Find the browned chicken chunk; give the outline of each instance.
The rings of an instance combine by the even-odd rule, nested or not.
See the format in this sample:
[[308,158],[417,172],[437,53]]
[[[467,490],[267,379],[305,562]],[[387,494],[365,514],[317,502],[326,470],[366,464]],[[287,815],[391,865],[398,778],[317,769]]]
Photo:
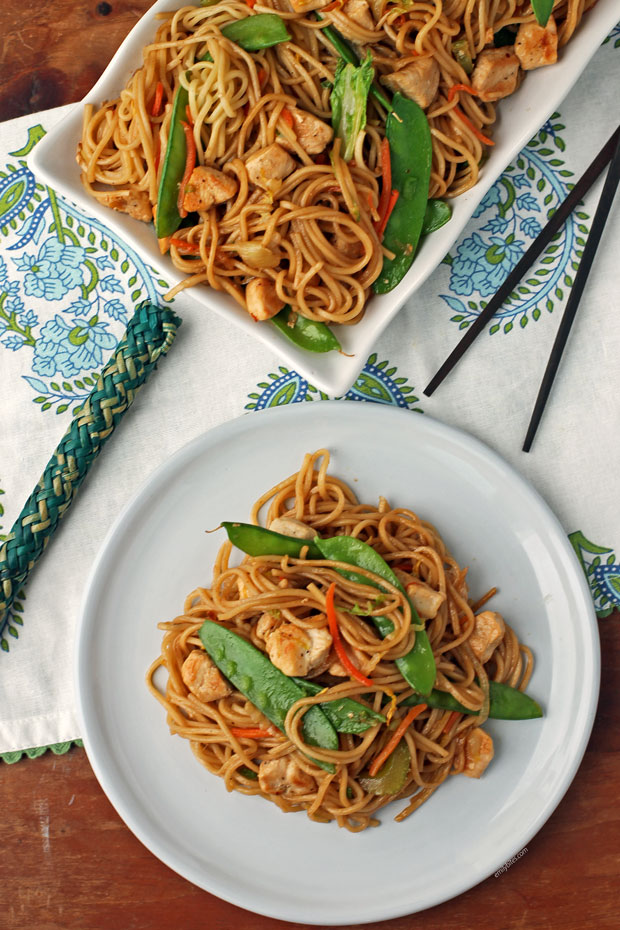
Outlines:
[[413,100],[423,109],[427,108],[433,101],[437,93],[440,76],[440,70],[436,61],[428,56],[408,64],[404,67],[381,78],[382,83],[394,92],[398,92]]
[[556,24],[552,15],[544,28],[535,22],[520,24],[515,43],[515,52],[521,64],[522,70],[530,70],[556,63],[557,59],[558,37]]
[[220,204],[234,197],[238,188],[238,183],[235,178],[214,168],[203,166],[196,166],[192,172],[186,187],[182,206],[189,212],[202,211],[209,209],[216,204]]
[[509,95],[515,91],[518,85],[519,77],[519,60],[514,51],[514,47],[508,46],[483,50],[477,57],[471,80],[472,86],[477,92],[480,99],[485,102],[494,101]]
[[98,198],[101,203],[117,211],[126,213],[136,219],[149,223],[152,218],[152,208],[148,192],[134,187],[130,187],[119,191],[108,191],[98,193]]

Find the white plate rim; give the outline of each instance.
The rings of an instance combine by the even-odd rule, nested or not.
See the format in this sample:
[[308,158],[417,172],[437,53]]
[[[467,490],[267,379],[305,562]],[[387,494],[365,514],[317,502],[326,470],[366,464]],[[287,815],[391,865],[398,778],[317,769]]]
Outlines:
[[[413,266],[400,284],[389,295],[373,296],[373,307],[357,325],[335,328],[345,354],[332,352],[318,355],[298,349],[273,327],[255,324],[233,300],[207,289],[190,288],[185,292],[198,307],[221,314],[270,349],[317,388],[333,397],[343,397],[354,383],[379,337],[406,303],[439,265],[466,226],[485,194],[521,150],[558,107],[618,19],[613,0],[599,0],[598,4],[589,10],[555,66],[531,72],[514,95],[500,102],[495,148],[491,150],[481,178],[474,188],[452,201],[454,213],[449,223],[422,243]],[[174,285],[182,278],[165,255],[161,257],[154,236],[144,236],[144,224],[102,206],[87,194],[65,153],[74,149],[78,138],[83,104],[115,97],[120,89],[115,69],[128,76],[141,60],[139,51],[154,31],[153,14],[183,5],[185,0],[157,0],[129,33],[92,89],[35,147],[28,157],[28,163],[35,176],[100,221],[139,253],[144,260]],[[505,132],[505,126],[511,123],[514,107],[526,115],[515,131]],[[57,165],[51,167],[56,148],[63,153]]]
[[86,660],[88,631],[94,621],[98,589],[105,580],[106,561],[117,537],[153,489],[183,464],[215,444],[249,428],[253,430],[268,419],[281,418],[283,429],[290,417],[328,407],[328,416],[355,418],[361,423],[376,416],[391,417],[398,428],[408,419],[412,428],[457,444],[486,460],[492,467],[509,476],[539,512],[544,514],[555,545],[573,567],[574,593],[581,598],[585,624],[584,635],[587,648],[580,682],[582,705],[578,726],[571,734],[570,762],[555,786],[552,796],[540,807],[538,814],[515,840],[514,854],[527,845],[551,815],[566,793],[581,763],[594,721],[600,682],[600,651],[595,611],[587,581],[564,529],[539,493],[494,451],[469,434],[429,417],[412,417],[412,412],[370,403],[357,404],[341,401],[323,401],[294,410],[294,405],[245,414],[205,432],[182,447],[153,472],[119,514],[111,527],[93,564],[86,586],[75,639],[74,664],[78,718],[87,756],[102,789],[130,830],[156,857],[195,885],[241,908],[277,919],[320,925],[361,924],[413,914],[459,895],[495,872],[510,858],[503,854],[498,857],[489,856],[478,870],[476,880],[461,882],[457,879],[440,899],[426,901],[420,906],[413,900],[408,908],[385,901],[372,910],[312,914],[307,909],[307,901],[302,907],[270,901],[250,902],[241,894],[224,894],[209,877],[180,867],[166,843],[147,835],[131,811],[125,808],[115,777],[101,757],[96,717],[89,706],[89,683]]

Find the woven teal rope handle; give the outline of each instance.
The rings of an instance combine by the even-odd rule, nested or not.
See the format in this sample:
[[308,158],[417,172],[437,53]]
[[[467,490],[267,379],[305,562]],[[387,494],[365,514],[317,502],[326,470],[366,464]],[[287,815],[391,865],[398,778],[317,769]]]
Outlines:
[[5,625],[14,597],[49,542],[61,518],[68,508],[97,456],[161,357],[166,355],[181,324],[180,318],[171,310],[146,303],[137,308],[114,354],[104,368],[80,413],[74,417],[25,505],[0,549],[0,634]]

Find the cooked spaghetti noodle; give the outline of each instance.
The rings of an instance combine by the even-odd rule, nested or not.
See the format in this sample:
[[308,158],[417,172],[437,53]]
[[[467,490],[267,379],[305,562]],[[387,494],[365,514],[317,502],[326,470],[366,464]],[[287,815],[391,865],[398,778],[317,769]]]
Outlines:
[[[341,562],[300,556],[245,556],[240,564],[231,563],[232,543],[225,542],[216,559],[211,587],[198,587],[186,599],[183,614],[160,625],[164,632],[161,653],[147,674],[149,689],[165,707],[170,731],[188,740],[196,757],[211,772],[223,778],[229,790],[262,795],[285,811],[305,810],[313,821],[334,821],[354,832],[378,824],[377,811],[395,798],[406,801],[396,820],[402,820],[419,807],[450,774],[464,773],[478,778],[493,754],[491,738],[481,729],[489,712],[489,682],[503,682],[523,692],[532,673],[532,655],[498,614],[485,608],[481,613],[467,591],[466,572],[450,555],[435,528],[407,508],[393,508],[382,497],[377,504],[360,504],[346,483],[328,474],[329,453],[322,450],[306,456],[299,472],[275,486],[258,500],[251,514],[255,526],[266,509],[266,524],[278,530],[310,528],[309,536],[356,538],[369,544],[393,570],[425,621],[436,668],[434,688],[455,699],[471,713],[429,707],[421,696],[415,708],[409,708],[414,692],[395,663],[411,651],[423,625],[413,616],[408,600],[396,587],[383,583],[379,593],[372,574],[347,575]],[[283,733],[238,690],[227,685],[205,652],[199,633],[204,620],[212,620],[251,643],[287,675],[300,675],[321,687],[289,706]],[[382,716],[361,733],[340,733],[337,749],[327,749],[307,744],[303,729],[304,716],[313,705],[327,706],[347,696]],[[390,783],[383,760],[397,751],[390,745],[402,729],[400,781]],[[391,620],[394,632],[382,639],[373,624],[373,617]],[[330,597],[334,597],[340,650],[331,624]],[[210,700],[207,692],[224,684],[225,694]],[[168,682],[159,690],[158,669],[166,669]]]
[[[323,30],[327,25],[351,42],[361,57],[370,52],[376,84],[416,100],[425,110],[432,138],[431,198],[456,197],[476,184],[495,120],[495,101],[516,89],[523,70],[554,62],[556,53],[570,38],[592,0],[556,0],[548,29],[521,36],[521,27],[537,28],[530,0],[264,0],[219,0],[204,6],[188,6],[164,15],[153,42],[143,50],[144,64],[132,76],[118,99],[85,108],[78,160],[85,186],[98,201],[150,223],[157,205],[175,95],[180,87],[187,91],[186,127],[195,165],[221,171],[226,178],[209,179],[206,200],[198,183],[181,182],[180,215],[190,214],[175,236],[160,238],[160,246],[187,277],[171,293],[201,283],[228,294],[257,319],[268,319],[286,305],[302,317],[324,323],[352,324],[359,320],[387,253],[380,240],[395,199],[381,196],[386,110],[372,95],[368,98],[366,125],[356,137],[352,158],[345,160],[331,130],[331,90],[340,56]],[[221,29],[233,22],[276,11],[292,39],[250,53],[221,34]],[[503,36],[502,50],[493,48],[499,34]]]

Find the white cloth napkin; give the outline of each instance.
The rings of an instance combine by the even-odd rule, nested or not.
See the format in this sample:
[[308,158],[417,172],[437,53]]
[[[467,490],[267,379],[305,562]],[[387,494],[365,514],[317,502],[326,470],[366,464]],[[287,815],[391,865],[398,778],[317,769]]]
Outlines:
[[[519,301],[507,307],[431,399],[421,394],[425,385],[542,226],[548,210],[558,203],[620,121],[620,29],[614,30],[562,106],[489,193],[452,252],[384,333],[348,398],[404,405],[467,430],[496,450],[534,484],[555,511],[581,557],[600,617],[620,604],[620,366],[620,328],[617,323],[620,241],[620,196],[609,219],[541,428],[529,456],[520,451],[535,397],[601,189],[599,181],[553,245],[523,281]],[[204,315],[186,295],[174,303],[184,322],[169,355],[152,376],[94,468],[47,551],[29,579],[2,636],[0,655],[0,756],[11,762],[25,750],[79,739],[73,691],[72,658],[75,623],[91,563],[113,519],[151,471],[192,437],[224,421],[269,404],[318,400],[321,395],[268,350],[218,316]],[[139,300],[165,292],[165,287],[118,238],[80,214],[36,182],[24,164],[26,152],[66,111],[64,107],[2,124],[0,147],[0,535],[9,531],[79,403],[124,331],[128,311]]]

